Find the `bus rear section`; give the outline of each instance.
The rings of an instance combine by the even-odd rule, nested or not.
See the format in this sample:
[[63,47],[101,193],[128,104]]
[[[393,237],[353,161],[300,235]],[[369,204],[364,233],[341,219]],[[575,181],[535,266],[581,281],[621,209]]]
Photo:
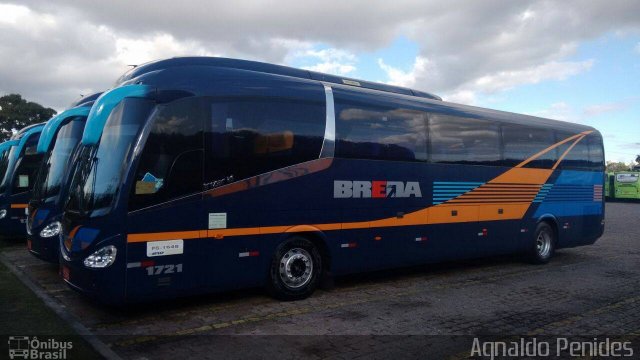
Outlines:
[[11,238],[17,238],[26,236],[26,223],[28,202],[30,198],[30,193],[33,186],[36,174],[42,159],[42,155],[38,154],[36,150],[40,135],[44,125],[40,125],[32,127],[23,133],[18,144],[12,147],[9,153],[7,169],[0,183],[0,208],[6,211],[6,216],[0,220],[0,236]]
[[74,163],[79,143],[82,136],[87,116],[93,103],[89,102],[82,106],[66,110],[49,121],[45,127],[38,143],[37,152],[43,155],[43,159],[37,173],[31,198],[28,204],[29,215],[27,221],[27,247],[33,255],[43,260],[58,263],[59,241],[58,237],[61,227],[62,202],[66,197],[68,186],[68,174]]
[[[94,107],[104,111],[89,115],[82,141],[87,150],[77,161],[62,222],[61,246],[63,278],[74,288],[109,303],[144,301],[262,285],[278,298],[290,300],[310,296],[321,277],[496,254],[525,253],[536,263],[548,262],[555,249],[594,243],[604,232],[604,162],[602,138],[593,128],[350,86],[234,68],[182,66],[154,72],[104,94]],[[105,124],[93,135],[94,124]]]
[[618,172],[614,174],[615,185],[615,189],[614,194],[616,199],[640,199],[640,172]]

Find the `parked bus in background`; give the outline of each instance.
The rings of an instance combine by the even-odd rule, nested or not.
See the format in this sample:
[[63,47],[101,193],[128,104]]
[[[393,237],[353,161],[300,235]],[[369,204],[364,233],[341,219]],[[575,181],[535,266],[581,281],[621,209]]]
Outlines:
[[617,172],[613,174],[614,184],[614,190],[613,194],[615,199],[640,199],[640,172],[635,172],[630,171],[626,172]]
[[[6,172],[8,168],[8,163],[9,155],[11,148],[19,143],[19,140],[13,140],[9,140],[4,142],[0,144],[0,179],[3,179]],[[4,219],[8,213],[7,209],[0,207],[0,220]]]
[[606,200],[614,199],[615,195],[615,174],[612,172],[607,172],[605,175],[605,196]]
[[4,175],[8,167],[8,156],[10,151],[12,147],[18,144],[20,142],[17,140],[11,140],[11,139],[1,143],[0,144],[0,178],[4,177]]
[[89,111],[95,100],[101,93],[85,97],[82,103],[59,114],[47,122],[37,146],[37,152],[44,156],[36,177],[31,198],[28,204],[27,235],[27,247],[32,254],[44,260],[58,263],[59,244],[58,235],[60,231],[61,203],[66,196],[68,187],[67,181],[69,172],[74,162],[75,152],[81,139]]
[[604,158],[601,134],[592,127],[444,102],[437,96],[408,89],[262,63],[220,58],[175,58],[138,66],[122,77],[117,87],[103,94],[91,109],[81,143],[85,149],[77,160],[62,221],[61,246],[61,273],[68,285],[107,303],[146,301],[243,287],[264,286],[277,298],[287,300],[306,298],[314,291],[322,277],[456,259],[524,252],[534,263],[547,263],[556,249],[594,243],[604,232]]
[[36,172],[39,167],[43,155],[37,154],[36,149],[44,123],[32,125],[19,131],[12,139],[19,140],[18,144],[11,147],[8,156],[7,168],[2,179],[0,181],[0,211],[5,210],[5,215],[0,221],[0,237],[23,237],[26,233],[25,228],[27,204],[33,184]]

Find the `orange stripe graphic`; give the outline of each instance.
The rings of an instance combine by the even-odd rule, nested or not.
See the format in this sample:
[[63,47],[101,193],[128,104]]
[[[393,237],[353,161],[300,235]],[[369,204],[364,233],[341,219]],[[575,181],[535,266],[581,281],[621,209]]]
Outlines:
[[[521,219],[528,210],[539,189],[544,185],[558,165],[571,149],[591,131],[587,131],[567,138],[541,151],[483,185],[446,202],[409,213],[400,218],[392,217],[369,221],[299,225],[217,229],[170,232],[128,234],[127,241],[133,243],[160,240],[212,238],[221,239],[225,237],[296,232],[307,232],[391,227],[466,222]],[[207,193],[213,196],[219,196],[271,183],[277,182],[323,170],[331,165],[329,158],[304,164],[288,174],[281,172],[272,178],[260,176],[218,188]],[[525,165],[542,155],[572,140],[576,140],[558,160],[552,169],[523,168]]]

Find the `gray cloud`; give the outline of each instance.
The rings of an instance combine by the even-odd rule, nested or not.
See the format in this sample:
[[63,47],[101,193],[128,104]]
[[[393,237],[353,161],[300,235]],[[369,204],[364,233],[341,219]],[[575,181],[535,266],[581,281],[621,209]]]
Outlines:
[[437,91],[451,92],[470,88],[490,92],[494,83],[490,82],[486,87],[476,83],[479,78],[502,75],[501,80],[507,81],[510,73],[517,77],[542,66],[559,62],[574,51],[579,41],[590,39],[612,32],[637,31],[640,27],[640,3],[628,1],[617,2],[601,1],[518,1],[512,2],[496,1],[466,2],[445,2],[449,10],[443,10],[441,15],[415,25],[412,38],[421,44],[420,55],[434,65],[416,76],[415,87],[427,84]]
[[[95,2],[24,0],[19,3],[31,9],[16,23],[0,20],[0,93],[17,92],[46,105],[61,108],[79,94],[106,88],[125,70],[127,64],[162,57],[192,54],[229,56],[283,63],[301,49],[308,49],[309,44],[320,43],[355,54],[386,46],[400,34],[418,42],[420,49],[414,72],[400,77],[408,85],[434,92],[458,95],[462,99],[473,99],[473,93],[498,91],[533,79],[558,79],[589,69],[591,63],[566,61],[579,42],[611,32],[637,31],[640,27],[640,1],[532,1],[472,0],[442,1],[402,0],[389,2],[343,1],[304,2],[289,0],[275,2],[250,0],[219,2],[200,0],[173,2],[159,2],[155,0]],[[341,69],[340,64],[335,63],[332,68]]]

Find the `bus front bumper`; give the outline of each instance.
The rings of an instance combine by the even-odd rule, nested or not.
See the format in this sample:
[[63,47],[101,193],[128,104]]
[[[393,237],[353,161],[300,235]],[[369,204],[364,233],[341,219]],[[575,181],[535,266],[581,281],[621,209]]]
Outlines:
[[89,268],[84,265],[84,259],[95,251],[82,251],[81,253],[70,255],[64,248],[60,248],[60,275],[64,281],[70,288],[102,303],[113,305],[121,304],[125,302],[125,276],[124,269],[125,255],[123,250],[120,254],[120,258],[116,257],[116,261],[112,265],[105,268]]

